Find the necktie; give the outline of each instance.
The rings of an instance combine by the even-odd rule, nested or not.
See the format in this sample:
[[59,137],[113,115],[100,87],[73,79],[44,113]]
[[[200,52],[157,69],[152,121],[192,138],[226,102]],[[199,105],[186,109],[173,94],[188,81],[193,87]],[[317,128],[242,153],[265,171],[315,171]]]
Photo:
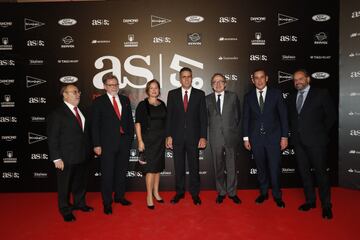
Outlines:
[[221,115],[221,98],[220,100],[221,94],[219,94],[217,95],[218,99],[217,97],[217,102],[216,103],[219,114]]
[[[118,105],[116,101],[115,96],[112,97],[114,110],[115,111],[117,116],[118,116],[119,120],[121,120],[121,113],[120,113]],[[120,126],[120,133],[124,134],[122,133],[124,133],[122,126]]]
[[184,106],[184,110],[186,113],[188,106],[188,91],[185,91],[184,100],[183,102]]
[[78,122],[82,130],[83,127],[82,124],[82,121],[78,111],[78,108],[76,107],[74,107],[74,109],[76,116]]
[[304,98],[303,93],[304,95],[304,91],[300,91],[299,94],[296,104],[296,106],[298,114],[300,114]]
[[259,100],[259,105],[261,113],[263,112],[264,102],[263,96],[262,95],[263,91],[259,91],[260,95]]

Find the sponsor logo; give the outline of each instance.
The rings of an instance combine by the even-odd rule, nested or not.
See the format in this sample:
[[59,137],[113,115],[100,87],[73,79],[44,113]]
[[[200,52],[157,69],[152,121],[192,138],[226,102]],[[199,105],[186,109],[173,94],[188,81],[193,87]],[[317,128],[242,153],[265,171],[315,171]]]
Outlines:
[[266,41],[260,38],[262,38],[262,34],[261,32],[257,32],[253,35],[255,35],[255,39],[253,40],[251,40],[251,45],[265,45],[266,43]]
[[47,82],[47,81],[42,79],[33,77],[31,76],[26,76],[26,87],[28,88],[36,86]]
[[31,122],[45,122],[46,121],[45,117],[39,116],[32,116],[31,117],[30,116]]
[[299,19],[294,17],[282,14],[278,14],[278,26],[279,26],[287,24],[292,23],[299,20]]
[[280,38],[280,42],[298,42],[298,37],[294,35],[281,35]]
[[314,44],[319,45],[324,45],[328,44],[327,38],[328,40],[327,34],[323,32],[320,32],[314,35]]
[[350,130],[350,136],[360,136],[360,130],[352,129],[354,130]]
[[9,135],[5,136],[1,136],[1,140],[5,141],[10,142],[17,139],[17,136],[13,135]]
[[268,61],[268,56],[263,54],[252,54],[249,56],[249,60],[252,61]]
[[224,76],[227,82],[228,81],[237,81],[239,79],[239,75],[237,74],[224,74]]
[[165,153],[165,157],[168,158],[173,158],[173,152],[168,150],[166,150]]
[[0,59],[0,66],[15,66],[15,60],[4,59]]
[[126,177],[131,178],[138,177],[142,177],[143,176],[141,172],[137,171],[127,171]]
[[312,20],[318,22],[324,22],[330,20],[330,16],[325,14],[319,14],[312,16]]
[[331,56],[327,55],[328,56],[324,55],[322,56],[320,55],[313,55],[309,56],[310,59],[319,60],[327,60],[331,59]]
[[137,149],[130,149],[130,153],[129,160],[131,162],[137,162],[139,160],[138,153]]
[[287,99],[287,97],[291,94],[287,92],[286,93],[282,93],[282,95],[283,99]]
[[108,44],[112,42],[109,40],[93,40],[92,39],[91,44]]
[[360,35],[360,33],[359,32],[355,32],[350,34],[350,38],[352,38],[359,37]]
[[170,37],[164,36],[156,36],[158,37],[153,37],[153,43],[156,44],[163,44],[167,43],[168,44],[172,42],[172,39]]
[[354,150],[349,150],[349,154],[360,154],[360,151]]
[[6,156],[7,157],[3,158],[3,163],[17,163],[17,159],[18,158],[14,157],[13,151],[8,151],[6,152]]
[[74,44],[71,43],[74,43],[74,38],[73,40],[72,36],[66,36],[62,38],[62,43],[64,44],[61,44],[61,48],[73,48],[75,47]]
[[78,22],[74,19],[69,18],[65,18],[58,21],[58,23],[59,25],[64,26],[72,26],[76,24]]
[[359,57],[360,55],[360,53],[358,52],[351,52],[349,55],[349,57]]
[[28,132],[28,144],[33,144],[38,142],[43,141],[47,139],[47,137],[42,135],[31,132]]
[[224,24],[231,23],[237,23],[237,17],[231,16],[233,17],[227,16],[223,17],[219,17],[219,18],[218,22],[221,23],[226,23]]
[[204,21],[204,17],[195,15],[191,15],[193,16],[187,16],[185,19],[186,22],[191,23],[199,23]]
[[282,153],[282,155],[286,156],[291,155],[295,155],[295,153],[294,149],[285,149]]
[[131,25],[135,24],[139,22],[139,19],[135,18],[133,18],[125,19],[124,17],[123,22],[124,23],[125,23],[129,25]]
[[74,76],[64,76],[60,78],[59,81],[63,83],[74,83],[78,81],[78,78]]
[[171,176],[172,174],[173,173],[169,171],[165,171],[165,170],[159,174],[162,176]]
[[251,176],[252,175],[256,175],[257,173],[257,169],[255,168],[251,168],[250,171]]
[[351,168],[347,170],[349,171],[347,172],[351,173],[355,173],[359,174],[360,172],[360,170],[355,169]]
[[110,26],[110,21],[107,19],[93,19],[91,23],[92,26]]
[[266,21],[266,17],[262,16],[254,16],[250,17],[250,19],[251,22],[260,23]]
[[295,169],[293,168],[282,168],[282,173],[291,174],[295,173]]
[[1,107],[5,108],[10,107],[15,107],[15,102],[11,101],[11,95],[7,94],[3,96],[4,102],[1,102]]
[[2,174],[2,178],[5,179],[10,179],[14,178],[15,179],[19,179],[20,177],[20,173],[18,172],[3,172]]
[[12,50],[13,48],[13,47],[10,43],[9,45],[9,41],[8,37],[2,37],[1,41],[0,50],[0,51],[3,50]]
[[44,60],[38,59],[29,59],[29,65],[43,65],[44,64]]
[[46,104],[46,98],[44,97],[29,97],[28,103],[29,102],[31,104]]
[[42,153],[31,153],[31,160],[47,160],[49,159],[48,154]]
[[75,59],[59,59],[56,61],[60,64],[74,64],[79,62],[79,60]]
[[278,82],[279,84],[282,83],[286,82],[291,81],[293,80],[293,76],[292,74],[281,71],[278,71]]
[[349,94],[350,97],[360,96],[360,93],[356,92],[352,92],[350,93]]
[[46,24],[35,20],[34,20],[26,18],[24,20],[24,27],[25,31],[40,27]]
[[3,84],[7,86],[14,83],[15,81],[15,79],[0,79],[0,84]]
[[219,61],[232,60],[236,60],[240,59],[236,56],[219,56],[218,59]]
[[151,16],[151,27],[155,27],[166,24],[171,22],[171,20],[169,19],[163,18],[158,16],[152,15]]
[[14,24],[11,22],[0,22],[0,27],[5,28],[10,27]]
[[43,172],[33,172],[33,178],[47,178],[48,176],[48,174]]
[[0,123],[17,123],[18,120],[17,117],[7,116],[1,116],[0,119]]
[[311,76],[316,79],[325,79],[330,77],[330,74],[325,72],[316,72],[311,75]]
[[124,42],[124,47],[138,47],[138,45],[139,45],[137,41],[135,41],[135,35],[133,34],[128,34],[128,41]]
[[360,11],[355,11],[351,13],[351,18],[356,18],[360,17]]
[[360,112],[355,112],[351,111],[347,114],[350,116],[360,116]]
[[360,78],[360,71],[354,71],[350,73],[350,78]]
[[94,175],[96,177],[101,177],[102,173],[101,175],[101,172],[95,172]]
[[295,61],[296,60],[296,56],[292,55],[281,55],[281,59],[284,61]]
[[238,41],[238,38],[236,37],[219,37],[218,41]]
[[200,33],[192,33],[187,35],[187,44],[190,46],[197,46],[202,45],[202,37]]
[[27,46],[30,47],[44,47],[45,45],[45,41],[43,40],[28,40],[27,42]]

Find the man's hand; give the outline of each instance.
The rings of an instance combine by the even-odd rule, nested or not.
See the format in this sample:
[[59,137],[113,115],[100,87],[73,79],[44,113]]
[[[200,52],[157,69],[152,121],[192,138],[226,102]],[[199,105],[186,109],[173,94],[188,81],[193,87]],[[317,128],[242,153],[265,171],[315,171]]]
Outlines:
[[198,148],[203,149],[206,147],[207,141],[205,138],[200,138],[198,145]]
[[102,149],[99,145],[98,147],[94,147],[94,149],[93,149],[96,155],[100,156],[102,152]]
[[249,150],[250,152],[251,148],[251,145],[249,141],[244,141],[244,145],[245,149]]
[[55,169],[56,168],[60,170],[63,171],[64,167],[64,163],[61,159],[54,162],[55,165]]
[[288,145],[288,139],[284,137],[282,137],[280,143],[281,151],[285,149],[286,149],[286,148]]
[[173,149],[173,141],[172,137],[167,137],[166,140],[166,148]]

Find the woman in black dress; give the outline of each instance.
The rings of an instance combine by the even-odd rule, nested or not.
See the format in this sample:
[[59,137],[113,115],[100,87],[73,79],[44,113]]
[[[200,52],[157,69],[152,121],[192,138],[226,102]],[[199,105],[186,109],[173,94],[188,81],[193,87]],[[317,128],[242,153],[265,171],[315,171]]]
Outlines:
[[164,202],[159,193],[160,172],[164,171],[165,163],[165,142],[166,108],[165,103],[158,98],[160,94],[160,83],[154,79],[147,83],[146,88],[146,93],[148,97],[139,103],[136,109],[136,115],[135,128],[137,136],[138,148],[139,152],[143,152],[146,163],[143,165],[143,169],[146,175],[147,201],[147,205],[149,209],[154,209],[153,196],[159,204]]

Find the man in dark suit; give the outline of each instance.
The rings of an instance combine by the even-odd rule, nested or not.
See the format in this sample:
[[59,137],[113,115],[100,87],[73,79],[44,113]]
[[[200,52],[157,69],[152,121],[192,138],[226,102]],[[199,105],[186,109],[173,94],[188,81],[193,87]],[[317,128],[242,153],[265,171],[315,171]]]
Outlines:
[[180,70],[180,79],[181,87],[170,91],[168,94],[167,105],[166,147],[172,149],[174,158],[175,172],[176,194],[170,202],[176,204],[184,197],[185,189],[185,158],[187,160],[190,178],[189,190],[192,196],[194,205],[201,205],[201,200],[199,196],[200,188],[199,161],[199,148],[206,148],[207,126],[207,119],[205,98],[205,94],[202,90],[196,89],[192,87],[192,72],[190,68],[185,67]]
[[[72,210],[80,210],[86,212],[94,211],[92,207],[86,205],[85,198],[88,170],[88,162],[90,158],[91,149],[89,135],[89,126],[88,121],[78,107],[81,93],[75,85],[68,85],[63,87],[60,92],[63,97],[63,103],[48,116],[47,132],[50,158],[54,163],[57,171],[58,199],[58,204],[59,210],[66,222],[76,221],[75,217],[72,213]],[[73,206],[69,203],[70,199],[70,193],[73,193]]]
[[291,95],[289,99],[289,109],[291,133],[291,142],[295,148],[296,157],[298,164],[298,168],[303,184],[306,202],[299,207],[299,211],[306,211],[316,207],[316,196],[311,169],[313,168],[319,188],[319,194],[322,206],[322,217],[326,219],[331,219],[333,215],[331,210],[330,191],[330,182],[327,170],[326,161],[327,144],[329,140],[328,135],[336,120],[336,112],[328,91],[324,89],[318,89],[310,86],[310,77],[306,70],[301,69],[294,73],[294,85],[298,92]]
[[255,201],[259,205],[268,199],[268,189],[271,181],[273,199],[279,208],[285,208],[285,203],[283,202],[280,187],[280,157],[281,151],[287,147],[288,141],[287,139],[288,133],[287,110],[280,91],[269,87],[267,87],[268,77],[264,69],[254,70],[252,77],[252,81],[256,88],[246,94],[244,98],[243,117],[243,133],[244,147],[248,150],[252,150],[253,155],[256,163],[257,169],[258,179],[260,187],[260,194]]
[[216,187],[218,194],[215,202],[221,205],[227,193],[229,198],[235,203],[240,205],[241,201],[237,195],[237,182],[236,159],[237,148],[239,147],[240,133],[240,103],[238,97],[234,92],[226,91],[226,81],[224,76],[220,73],[215,73],[212,78],[211,82],[214,92],[206,96],[206,101],[209,129],[209,140],[212,157],[214,162]]
[[119,85],[117,77],[113,75],[105,75],[103,78],[104,89],[107,90],[105,94],[95,99],[93,103],[92,132],[94,151],[100,158],[101,164],[102,182],[101,186],[104,210],[107,215],[112,214],[112,204],[113,200],[112,193],[115,192],[114,197],[115,203],[120,203],[126,207],[132,203],[125,198],[125,188],[126,176],[129,160],[129,153],[134,133],[134,125],[130,102],[127,96],[119,94]]

